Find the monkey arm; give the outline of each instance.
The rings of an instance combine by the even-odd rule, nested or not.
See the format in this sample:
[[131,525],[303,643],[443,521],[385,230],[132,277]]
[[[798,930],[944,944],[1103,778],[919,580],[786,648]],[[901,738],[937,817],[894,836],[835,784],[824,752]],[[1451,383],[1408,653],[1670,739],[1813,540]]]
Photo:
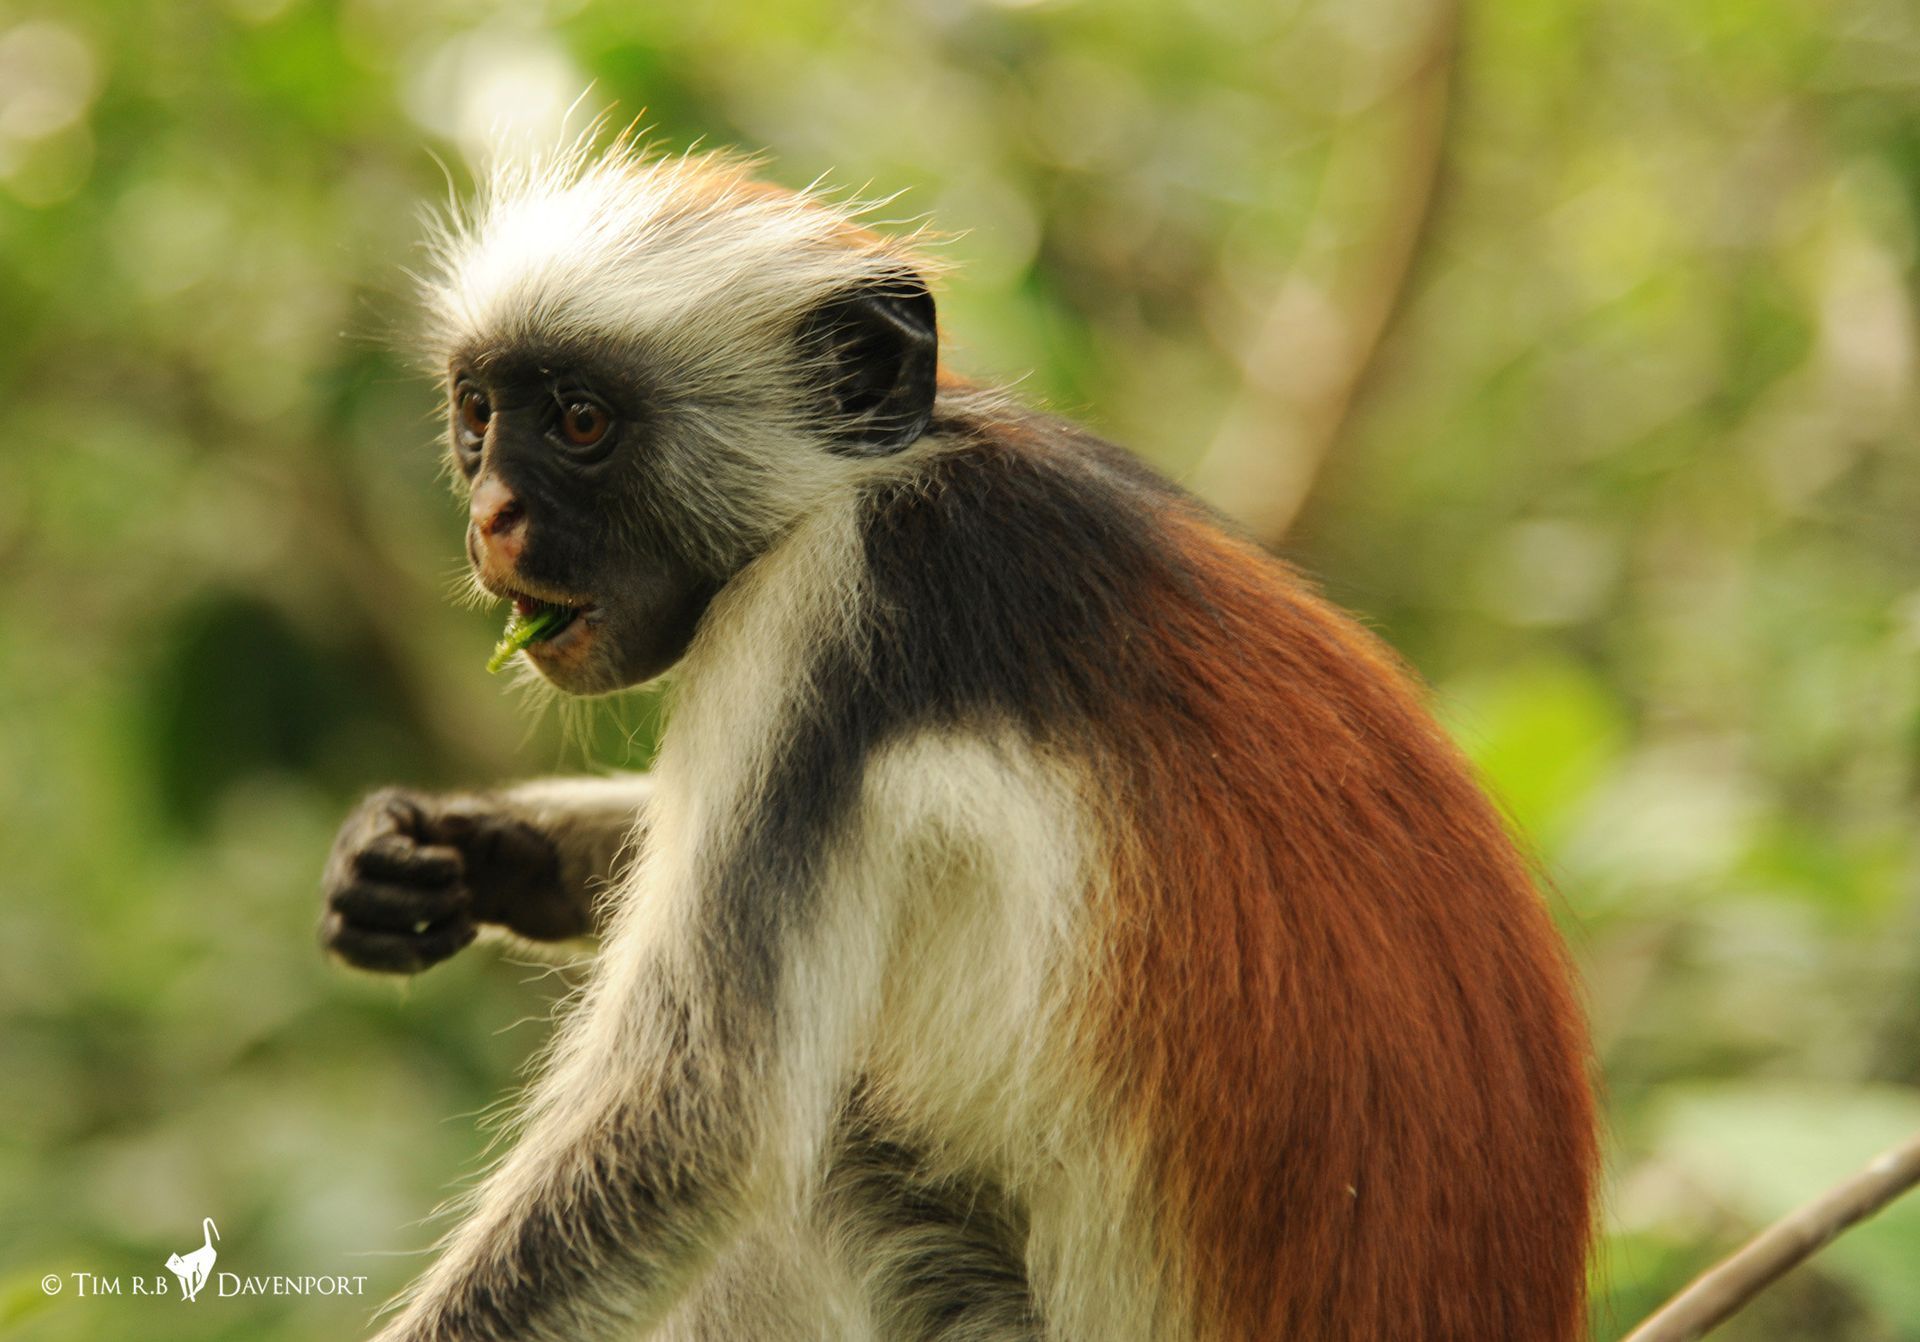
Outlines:
[[[893,935],[894,889],[905,878],[897,857],[864,849],[834,862],[790,851],[756,854],[758,822],[749,819],[728,852],[656,850],[620,899],[646,909],[646,918],[616,918],[587,991],[561,1027],[548,1068],[530,1090],[519,1141],[477,1192],[471,1212],[380,1342],[579,1342],[639,1335],[658,1322],[750,1214],[802,1180],[819,1157],[874,1018]],[[661,834],[679,830],[663,817]]]
[[611,777],[539,780],[487,793],[439,794],[389,788],[371,795],[349,816],[336,839],[324,880],[328,908],[320,930],[324,946],[350,963],[381,972],[416,972],[456,952],[489,926],[535,942],[556,943],[589,936],[600,930],[601,895],[644,841],[653,783],[642,774]]
[[[540,779],[481,796],[472,811],[473,838],[467,845],[470,865],[485,871],[488,866],[487,841],[500,827],[525,826],[551,847],[551,863],[514,867],[512,843],[497,852],[503,867],[476,892],[476,917],[535,941],[557,941],[597,934],[604,929],[605,895],[643,849],[649,825],[654,783],[644,773],[612,776]],[[449,817],[457,827],[465,809],[457,802],[449,808]]]

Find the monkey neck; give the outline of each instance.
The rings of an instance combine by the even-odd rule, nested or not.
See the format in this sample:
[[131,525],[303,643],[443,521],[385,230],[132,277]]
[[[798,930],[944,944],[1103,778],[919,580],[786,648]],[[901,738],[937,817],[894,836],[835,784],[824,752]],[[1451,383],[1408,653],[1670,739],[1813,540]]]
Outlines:
[[815,510],[733,578],[714,600],[675,676],[675,703],[655,772],[706,792],[739,793],[762,780],[783,727],[804,699],[819,651],[851,635],[865,598],[864,559],[857,494],[850,490],[844,497]]

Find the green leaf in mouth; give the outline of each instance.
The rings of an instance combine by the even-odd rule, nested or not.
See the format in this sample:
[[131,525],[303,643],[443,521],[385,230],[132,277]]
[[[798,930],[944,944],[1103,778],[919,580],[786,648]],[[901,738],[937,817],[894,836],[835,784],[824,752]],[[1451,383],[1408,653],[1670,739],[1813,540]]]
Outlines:
[[575,610],[561,606],[544,606],[530,616],[523,616],[516,610],[510,616],[505,628],[486,665],[489,673],[498,673],[515,654],[555,633],[575,615]]

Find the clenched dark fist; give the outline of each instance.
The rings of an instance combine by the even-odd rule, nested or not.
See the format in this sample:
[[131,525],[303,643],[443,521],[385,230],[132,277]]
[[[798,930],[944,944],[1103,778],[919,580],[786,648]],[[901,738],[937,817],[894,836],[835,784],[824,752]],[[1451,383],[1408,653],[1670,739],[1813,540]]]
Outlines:
[[589,899],[563,881],[559,848],[547,834],[482,796],[451,796],[390,789],[371,794],[347,819],[335,841],[324,875],[326,911],[319,931],[324,948],[357,967],[381,972],[414,973],[449,957],[475,939],[481,924],[494,924],[534,940],[551,941],[584,935],[592,929]]

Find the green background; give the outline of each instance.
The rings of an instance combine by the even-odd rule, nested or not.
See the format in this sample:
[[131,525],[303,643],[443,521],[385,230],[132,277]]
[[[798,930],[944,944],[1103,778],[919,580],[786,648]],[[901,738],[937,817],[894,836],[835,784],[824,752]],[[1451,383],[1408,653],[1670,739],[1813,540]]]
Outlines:
[[[828,177],[949,232],[942,312],[952,361],[1092,423],[1239,512],[1401,648],[1434,684],[1439,708],[1541,853],[1587,984],[1608,1105],[1608,1238],[1596,1272],[1596,1335],[1609,1339],[1741,1237],[1920,1126],[1920,660],[1915,245],[1920,233],[1920,9],[1907,0],[1332,0],[484,5],[466,0],[69,1],[0,4],[0,874],[0,1334],[35,1341],[346,1338],[420,1266],[430,1210],[480,1162],[478,1115],[507,1096],[562,982],[480,950],[402,987],[333,969],[316,953],[317,873],[334,825],[357,792],[384,781],[445,785],[647,758],[657,721],[648,698],[544,717],[481,670],[499,618],[452,605],[462,519],[439,478],[436,391],[390,351],[406,320],[421,208],[467,186],[472,156],[517,128],[547,137],[575,95],[652,125],[660,141],[764,148],[785,183]],[[1727,1339],[1920,1339],[1920,1197],[1842,1241],[1724,1331]],[[365,1300],[144,1301],[43,1296],[43,1273],[153,1274],[216,1219],[224,1270],[369,1275]]]

